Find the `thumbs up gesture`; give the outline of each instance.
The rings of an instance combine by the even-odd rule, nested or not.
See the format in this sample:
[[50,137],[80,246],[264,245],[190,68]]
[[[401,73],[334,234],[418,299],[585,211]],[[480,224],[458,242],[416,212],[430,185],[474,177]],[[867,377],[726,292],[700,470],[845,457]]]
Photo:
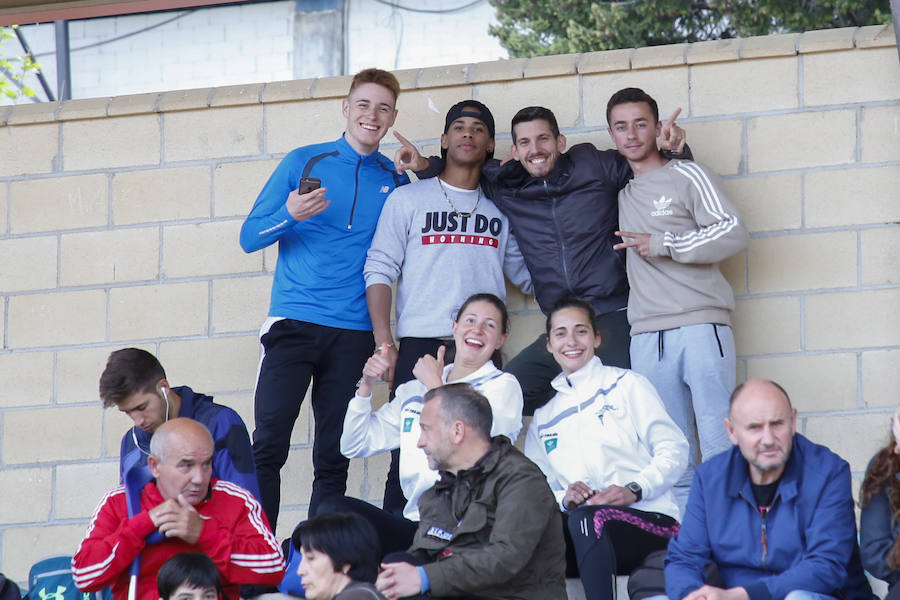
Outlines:
[[436,358],[427,353],[419,359],[413,369],[413,375],[430,390],[443,385],[444,356],[445,358],[446,347],[442,345],[438,348]]

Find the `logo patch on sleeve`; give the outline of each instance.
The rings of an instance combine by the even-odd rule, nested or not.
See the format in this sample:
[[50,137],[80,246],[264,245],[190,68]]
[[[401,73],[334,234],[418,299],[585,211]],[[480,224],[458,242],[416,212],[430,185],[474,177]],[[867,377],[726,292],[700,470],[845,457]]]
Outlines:
[[558,439],[555,437],[544,440],[545,452],[548,454],[557,448]]
[[431,526],[428,530],[426,534],[427,537],[431,537],[445,541],[450,541],[452,537],[452,533],[446,531],[436,526]]
[[412,417],[408,417],[404,419],[403,426],[403,432],[407,433],[411,431],[414,420]]

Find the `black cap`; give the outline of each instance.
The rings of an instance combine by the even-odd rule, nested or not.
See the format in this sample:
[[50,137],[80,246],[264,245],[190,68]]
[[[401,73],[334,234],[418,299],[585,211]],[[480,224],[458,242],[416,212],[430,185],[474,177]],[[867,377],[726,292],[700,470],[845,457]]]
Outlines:
[[445,122],[444,133],[448,131],[453,122],[462,117],[472,117],[480,120],[485,124],[492,139],[495,137],[495,125],[493,116],[489,109],[483,104],[474,100],[464,100],[451,107],[446,116]]

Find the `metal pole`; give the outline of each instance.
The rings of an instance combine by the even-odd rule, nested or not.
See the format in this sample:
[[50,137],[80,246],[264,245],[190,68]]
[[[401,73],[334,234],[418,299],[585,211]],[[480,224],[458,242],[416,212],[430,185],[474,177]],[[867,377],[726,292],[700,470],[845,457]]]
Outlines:
[[898,58],[900,58],[900,0],[891,0],[890,4],[891,8],[895,38],[898,42]]
[[71,99],[70,51],[68,21],[64,20],[58,20],[54,22],[55,29],[56,51],[57,75],[57,89],[59,101]]
[[[19,27],[14,27],[13,29],[24,51],[31,61],[34,61],[34,56],[27,41]],[[36,71],[36,75],[47,97],[47,101],[55,101],[53,93],[41,69]]]

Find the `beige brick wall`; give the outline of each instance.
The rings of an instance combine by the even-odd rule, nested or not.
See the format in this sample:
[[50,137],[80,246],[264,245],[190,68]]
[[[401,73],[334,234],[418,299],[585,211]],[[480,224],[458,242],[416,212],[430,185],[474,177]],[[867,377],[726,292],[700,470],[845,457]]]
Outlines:
[[[245,256],[236,239],[242,220],[277,161],[294,147],[336,138],[343,125],[339,101],[349,82],[347,77],[0,108],[0,378],[0,570],[21,582],[37,558],[74,551],[96,502],[116,480],[119,440],[131,422],[120,413],[100,409],[96,382],[109,351],[133,344],[159,354],[173,384],[190,384],[238,410],[252,428],[252,391],[259,355],[257,331],[265,315],[277,248]],[[446,109],[461,98],[476,98],[492,106],[497,122],[499,156],[509,148],[509,119],[520,106],[539,103],[553,108],[571,143],[587,141],[609,148],[604,104],[617,88],[637,84],[655,96],[665,117],[678,107],[696,156],[722,175],[752,234],[749,250],[722,265],[738,296],[735,321],[740,377],[769,377],[784,383],[795,399],[802,431],[846,456],[859,479],[869,456],[886,440],[888,417],[900,400],[900,71],[893,32],[886,26],[403,71],[397,129],[434,153]],[[292,439],[293,447],[284,475],[281,537],[305,514],[311,478],[309,410],[305,405]],[[512,329],[507,357],[532,341],[544,323],[533,299],[511,290]],[[388,462],[382,456],[352,463],[350,493],[378,500]],[[384,151],[397,147],[389,135]]]

